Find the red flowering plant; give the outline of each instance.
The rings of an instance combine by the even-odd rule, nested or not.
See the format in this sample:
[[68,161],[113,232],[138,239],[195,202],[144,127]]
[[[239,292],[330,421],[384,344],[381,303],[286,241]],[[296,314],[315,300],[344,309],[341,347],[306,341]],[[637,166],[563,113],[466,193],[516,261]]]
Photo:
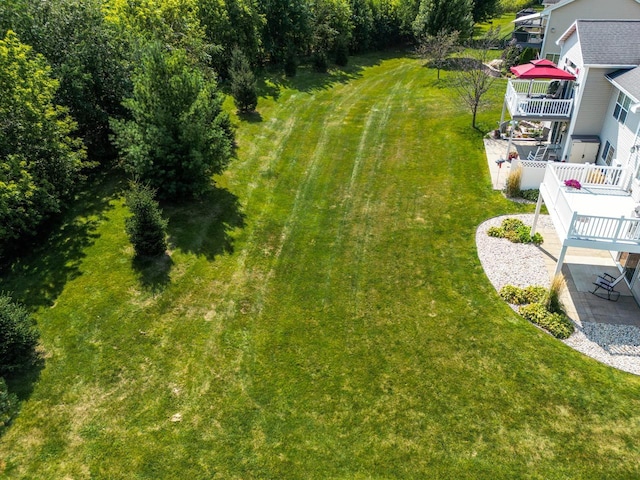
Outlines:
[[565,186],[579,190],[581,189],[581,185],[579,181],[574,179],[570,179],[564,181]]

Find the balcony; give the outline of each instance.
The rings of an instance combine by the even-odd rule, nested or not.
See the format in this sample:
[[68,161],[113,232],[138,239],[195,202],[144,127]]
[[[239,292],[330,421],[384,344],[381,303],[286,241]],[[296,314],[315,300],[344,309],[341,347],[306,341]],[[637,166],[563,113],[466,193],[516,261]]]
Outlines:
[[[556,120],[561,121],[570,119],[573,105],[573,99],[558,99],[546,92],[552,91],[552,81],[542,80],[524,80],[510,79],[507,86],[507,91],[505,96],[505,100],[511,116],[515,120],[525,120],[523,119],[545,121]],[[562,88],[557,88],[558,92]]]
[[516,45],[522,48],[527,48],[540,49],[544,38],[544,34],[534,28],[531,32],[525,28],[519,28],[512,33],[512,39],[515,39]]
[[[640,254],[640,220],[635,213],[638,203],[633,200],[628,189],[631,178],[627,169],[589,164],[582,165],[578,164],[548,163],[546,170],[544,180],[540,187],[540,192],[558,234],[564,247],[578,247],[614,251],[621,251]],[[577,179],[583,187],[579,190],[570,189],[565,186],[564,180]]]

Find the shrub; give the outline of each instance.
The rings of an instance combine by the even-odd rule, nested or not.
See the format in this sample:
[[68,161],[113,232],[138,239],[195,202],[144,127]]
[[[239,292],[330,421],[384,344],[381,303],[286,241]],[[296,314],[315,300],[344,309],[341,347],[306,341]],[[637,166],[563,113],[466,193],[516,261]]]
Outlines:
[[573,333],[574,329],[573,325],[566,315],[559,313],[553,313],[548,311],[542,303],[532,303],[531,304],[520,307],[519,311],[522,316],[529,321],[545,329],[555,337],[561,339],[566,339]]
[[535,286],[533,285],[522,288],[510,285],[506,285],[500,290],[499,295],[506,301],[511,304],[522,305],[533,303],[539,303],[545,300],[545,299],[548,294],[548,290],[541,286]]
[[521,168],[517,168],[512,170],[511,170],[506,180],[505,187],[505,192],[506,196],[510,198],[519,197],[521,193],[520,186],[521,182],[522,172]]
[[167,248],[166,235],[167,221],[163,219],[157,201],[154,199],[155,191],[147,186],[132,182],[131,188],[126,197],[127,206],[128,206],[133,215],[125,220],[125,225],[126,231],[137,255],[148,256],[158,256],[164,254]]
[[525,190],[521,190],[520,193],[520,197],[527,200],[531,201],[536,202],[538,201],[539,193],[539,189],[529,189]]
[[535,245],[539,245],[543,243],[543,237],[538,233],[532,236],[530,234],[531,229],[520,220],[513,218],[508,218],[502,221],[501,227],[491,227],[487,230],[487,234],[492,237],[506,238],[515,243],[534,243]]
[[18,401],[16,396],[8,391],[6,384],[4,379],[0,377],[0,435],[4,427],[8,426],[15,415]]
[[39,337],[39,333],[35,327],[35,322],[24,307],[15,303],[9,296],[2,294],[0,298],[0,376],[4,376],[31,366],[37,358],[36,349]]
[[231,82],[231,92],[237,109],[241,112],[250,112],[255,110],[258,100],[256,79],[248,61],[240,49],[236,48],[232,51],[231,64],[229,71]]

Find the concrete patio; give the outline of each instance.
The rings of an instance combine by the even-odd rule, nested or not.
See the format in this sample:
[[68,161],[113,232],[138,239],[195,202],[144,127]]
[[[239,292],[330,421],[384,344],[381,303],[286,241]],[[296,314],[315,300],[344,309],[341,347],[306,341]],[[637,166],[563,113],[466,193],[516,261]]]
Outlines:
[[[492,183],[494,190],[503,190],[505,185],[506,180],[510,172],[511,163],[506,161],[499,167],[496,160],[507,158],[507,154],[508,140],[502,139],[485,138],[484,141],[486,156],[488,163]],[[514,139],[509,149],[511,151],[517,151],[520,159],[526,159],[531,151],[535,153],[539,145],[537,141],[533,139]]]
[[[584,322],[591,322],[615,325],[631,325],[640,327],[640,308],[623,280],[614,287],[621,293],[618,301],[611,301],[596,296],[591,293],[595,287],[593,283],[598,275],[607,273],[617,278],[620,274],[609,251],[594,250],[579,248],[569,248],[567,252],[562,270],[567,286],[562,297],[568,316],[580,325]],[[551,279],[554,273],[561,246],[560,242],[553,228],[545,228],[540,230],[545,242],[539,247],[544,254],[547,270]]]

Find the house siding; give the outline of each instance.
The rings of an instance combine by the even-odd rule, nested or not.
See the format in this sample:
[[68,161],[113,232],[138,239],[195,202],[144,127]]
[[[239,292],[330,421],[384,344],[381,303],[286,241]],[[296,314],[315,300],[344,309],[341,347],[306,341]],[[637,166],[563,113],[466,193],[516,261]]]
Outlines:
[[605,119],[602,114],[608,110],[613,91],[617,91],[605,77],[610,70],[590,68],[586,79],[583,79],[580,88],[583,89],[581,100],[579,106],[579,111],[574,113],[575,121],[573,131],[573,135],[596,135],[602,131]]
[[[606,140],[615,148],[614,167],[616,162],[622,166],[626,166],[631,158],[630,149],[634,145],[640,114],[634,114],[630,111],[628,112],[625,123],[621,124],[613,115],[619,90],[617,88],[613,88],[607,112],[604,118],[604,124],[600,135],[603,145]],[[604,163],[599,157],[599,163]]]
[[540,57],[544,59],[547,54],[560,54],[561,47],[555,44],[556,42],[575,20],[580,19],[640,19],[640,3],[635,0],[575,0],[575,1],[555,9],[551,11],[547,20],[547,25],[544,39],[541,51]]

